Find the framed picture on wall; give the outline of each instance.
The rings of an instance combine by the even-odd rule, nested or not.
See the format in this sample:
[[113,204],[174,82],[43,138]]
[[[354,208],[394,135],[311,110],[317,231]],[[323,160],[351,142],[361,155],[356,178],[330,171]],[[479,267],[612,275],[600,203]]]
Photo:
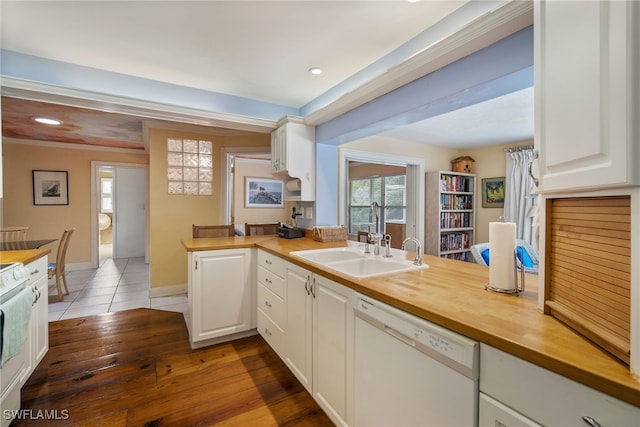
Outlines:
[[284,186],[284,182],[282,181],[264,178],[245,177],[246,184],[245,189],[245,207],[250,208],[283,208],[284,206],[283,194]]
[[496,177],[494,178],[482,178],[482,208],[504,208],[505,190],[505,177]]
[[33,205],[69,205],[68,184],[68,171],[63,171],[32,170],[33,188]]

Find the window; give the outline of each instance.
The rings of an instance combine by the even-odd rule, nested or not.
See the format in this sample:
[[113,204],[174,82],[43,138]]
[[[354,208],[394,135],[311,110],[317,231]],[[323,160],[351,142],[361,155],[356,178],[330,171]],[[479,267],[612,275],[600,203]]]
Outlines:
[[168,185],[168,194],[174,194],[197,195],[212,195],[213,168],[213,160],[212,151],[213,145],[211,141],[184,139],[172,139],[168,139],[167,151],[168,169],[167,167]]
[[359,231],[368,231],[370,226],[372,232],[376,232],[376,220],[371,210],[371,203],[376,202],[380,205],[379,232],[384,233],[384,224],[388,221],[406,222],[406,175],[391,176],[359,178],[350,180],[349,228],[349,234],[355,234]]
[[100,180],[101,184],[100,189],[101,193],[100,198],[101,196],[101,213],[112,213],[112,184],[113,186],[112,178],[101,178]]

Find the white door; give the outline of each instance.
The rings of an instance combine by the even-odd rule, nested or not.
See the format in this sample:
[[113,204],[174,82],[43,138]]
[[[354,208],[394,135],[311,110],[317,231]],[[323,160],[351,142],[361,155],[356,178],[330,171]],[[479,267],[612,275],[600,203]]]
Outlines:
[[114,258],[122,258],[145,257],[146,209],[145,169],[136,167],[115,167],[114,172],[114,217],[113,221],[114,231]]

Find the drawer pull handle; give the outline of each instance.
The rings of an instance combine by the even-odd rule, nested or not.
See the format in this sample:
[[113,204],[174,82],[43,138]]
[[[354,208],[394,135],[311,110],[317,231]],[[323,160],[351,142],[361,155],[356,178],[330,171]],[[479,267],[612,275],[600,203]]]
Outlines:
[[591,417],[587,416],[582,416],[583,421],[587,424],[592,427],[601,427],[601,425],[598,421]]
[[269,335],[270,336],[273,334],[267,329],[269,328],[265,328],[265,333]]
[[37,269],[33,271],[29,274],[33,275],[38,274],[40,272],[39,269]]
[[265,282],[271,284],[273,283],[269,278],[265,278]]
[[272,308],[272,304],[267,301],[265,301],[265,306],[270,307],[268,308]]
[[265,263],[269,265],[270,265],[274,264],[269,260],[265,260]]

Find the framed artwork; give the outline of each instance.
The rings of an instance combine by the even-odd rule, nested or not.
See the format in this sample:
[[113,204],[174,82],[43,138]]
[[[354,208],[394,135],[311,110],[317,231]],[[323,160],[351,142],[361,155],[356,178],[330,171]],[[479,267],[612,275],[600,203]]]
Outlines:
[[504,208],[505,190],[505,177],[496,177],[494,178],[482,178],[482,208]]
[[250,208],[280,208],[284,207],[283,193],[284,187],[284,182],[282,181],[265,178],[260,178],[246,177],[245,200],[245,207]]
[[62,171],[32,170],[33,186],[33,201],[34,205],[69,205],[68,184],[68,171]]

